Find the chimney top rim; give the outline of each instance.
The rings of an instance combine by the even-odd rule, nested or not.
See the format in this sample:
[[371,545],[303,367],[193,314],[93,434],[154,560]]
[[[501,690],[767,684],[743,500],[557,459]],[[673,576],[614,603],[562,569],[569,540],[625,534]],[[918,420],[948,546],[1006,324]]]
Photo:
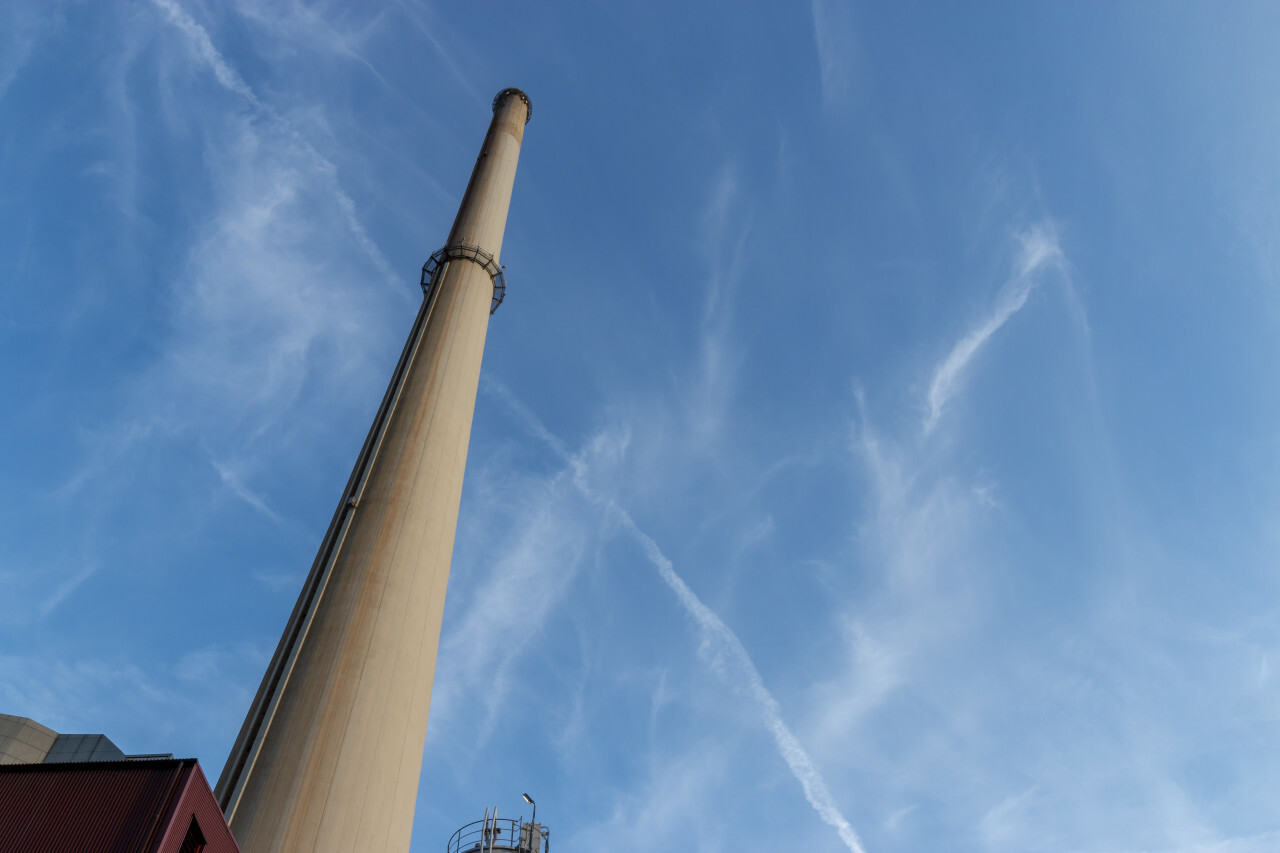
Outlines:
[[495,114],[507,97],[513,95],[520,98],[525,104],[527,110],[526,125],[532,117],[532,106],[530,98],[525,92],[518,88],[512,87],[508,87],[497,93],[493,100],[493,110]]

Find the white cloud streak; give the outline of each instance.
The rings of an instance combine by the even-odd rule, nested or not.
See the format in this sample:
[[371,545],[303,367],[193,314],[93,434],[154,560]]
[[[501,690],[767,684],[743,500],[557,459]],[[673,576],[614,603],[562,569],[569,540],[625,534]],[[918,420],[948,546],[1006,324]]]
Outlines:
[[488,101],[475,88],[442,41],[435,36],[441,30],[441,21],[435,20],[424,23],[418,11],[430,13],[432,9],[424,4],[412,4],[399,0],[398,7],[419,33],[430,45],[449,72],[477,103],[488,106]]
[[282,44],[289,42],[302,43],[338,57],[352,61],[362,66],[386,89],[398,97],[404,98],[399,91],[359,50],[371,33],[379,29],[387,14],[387,9],[377,10],[369,20],[360,28],[348,17],[342,26],[335,26],[312,6],[300,3],[286,4],[265,4],[250,2],[236,2],[236,9],[239,15],[270,32],[274,40]]
[[336,166],[321,154],[293,128],[291,124],[268,104],[261,100],[243,78],[226,60],[213,43],[206,29],[192,18],[175,0],[151,0],[185,36],[195,57],[209,68],[221,86],[245,99],[251,106],[279,124],[312,160],[312,166],[329,179],[331,189],[353,238],[387,281],[394,282],[399,280],[381,251],[370,237],[357,216],[355,203],[338,182]]
[[1022,816],[1028,803],[1039,791],[1035,785],[1017,794],[1008,796],[986,813],[979,822],[980,833],[986,845],[990,848],[1016,846],[1023,838]]
[[847,0],[811,0],[811,14],[823,105],[828,112],[838,112],[851,106],[852,98],[860,96],[858,74],[863,61],[852,8]]
[[1038,273],[1049,267],[1062,267],[1063,257],[1056,234],[1048,225],[1038,225],[1017,236],[1020,247],[1013,273],[1002,289],[990,314],[980,323],[960,339],[934,370],[927,397],[928,411],[923,422],[923,431],[928,435],[936,427],[948,402],[958,390],[964,371],[977,353],[996,332],[1015,314],[1022,309],[1038,281]]
[[702,633],[703,643],[701,651],[727,676],[737,679],[755,701],[764,718],[782,757],[801,786],[807,800],[822,820],[834,828],[851,853],[865,853],[858,835],[837,806],[818,768],[783,719],[780,706],[766,686],[749,654],[737,636],[687,585],[653,539],[642,531],[627,512],[612,501],[607,501],[609,509],[636,541]]
[[226,464],[211,458],[211,463],[224,485],[237,497],[269,519],[277,524],[284,524],[279,515],[268,506],[264,498],[254,493],[246,487],[238,475]]
[[533,414],[506,389],[495,382],[489,386],[515,413],[530,432],[566,459],[574,473],[574,482],[582,494],[616,520],[637,544],[694,623],[701,635],[700,654],[718,674],[732,682],[753,700],[774,739],[780,755],[801,787],[808,802],[823,821],[834,828],[850,853],[866,853],[859,836],[838,807],[816,765],[784,720],[780,706],[765,684],[749,653],[734,631],[692,591],[654,540],[639,527],[627,511],[611,498],[598,492],[589,485],[587,464],[583,454],[567,454],[564,443],[549,432]]
[[701,323],[699,368],[687,402],[687,415],[695,434],[705,447],[713,446],[725,423],[725,416],[736,387],[736,377],[743,357],[729,340],[736,292],[745,268],[752,216],[750,206],[743,203],[740,181],[735,169],[726,165],[721,171],[711,191],[702,224],[708,273]]
[[[232,423],[252,440],[236,439],[239,454],[251,457],[262,449],[256,446],[287,411],[322,404],[305,380],[318,373],[345,378],[350,386],[361,384],[374,356],[372,329],[384,327],[399,302],[409,306],[414,298],[360,223],[356,205],[339,181],[338,170],[292,122],[259,96],[215,45],[208,31],[175,0],[152,0],[159,19],[174,29],[181,59],[208,73],[217,86],[234,96],[203,116],[206,143],[202,158],[208,169],[213,206],[201,216],[184,268],[172,284],[171,344],[138,384],[140,399],[128,407],[131,422],[114,430],[128,436],[197,431],[225,487],[274,522],[282,521],[263,497],[247,490],[239,473],[216,459],[227,456],[220,427]],[[74,491],[105,466],[95,462],[68,486]],[[360,283],[381,279],[393,287],[374,290]],[[135,439],[121,443],[117,457],[140,445]],[[188,98],[176,98],[169,109],[185,110]]]
[[971,630],[983,606],[981,590],[990,561],[979,549],[991,510],[965,483],[950,472],[936,474],[918,459],[916,440],[904,444],[877,435],[858,393],[860,416],[850,450],[864,472],[869,507],[853,531],[861,564],[874,571],[878,581],[860,591],[856,599],[845,604],[839,620],[843,638],[844,670],[814,688],[810,740],[822,754],[842,755],[862,749],[866,728],[904,686],[928,683],[932,661]]
[[98,564],[92,562],[86,564],[82,569],[59,584],[48,598],[39,606],[39,616],[46,617],[84,583],[92,577],[98,571]]
[[4,98],[9,88],[30,59],[43,36],[59,24],[61,16],[61,4],[49,3],[36,8],[10,3],[0,8],[3,18],[0,22],[0,101]]
[[153,0],[154,5],[166,14],[168,20],[188,38],[198,58],[211,69],[219,83],[226,89],[242,96],[254,106],[260,108],[264,106],[244,80],[226,61],[216,48],[204,27],[197,22],[173,0]]
[[712,742],[700,749],[683,753],[653,768],[648,783],[622,806],[616,807],[608,820],[576,832],[572,840],[578,850],[618,850],[620,839],[625,839],[626,850],[653,850],[670,848],[672,837],[680,837],[679,849],[691,853],[723,853],[725,847],[721,827],[697,814],[690,814],[689,804],[704,801],[722,786],[729,759],[729,747],[722,743]]
[[0,656],[0,708],[14,709],[60,732],[106,732],[125,752],[172,752],[200,755],[206,767],[219,767],[237,721],[252,696],[253,676],[265,666],[269,652],[248,644],[216,645],[186,652],[175,662],[145,668],[121,659],[81,658],[69,662],[58,655],[51,658],[30,654]]
[[[433,719],[447,719],[460,708],[474,717],[478,706],[484,709],[477,741],[486,742],[509,693],[515,663],[539,635],[550,614],[574,582],[586,548],[587,530],[562,505],[567,497],[577,500],[573,492],[562,487],[560,477],[547,484],[539,481],[497,485],[482,483],[480,489],[489,493],[472,512],[471,525],[508,530],[496,555],[485,561],[493,567],[442,642],[432,703]],[[428,731],[430,737],[449,728],[437,725]]]

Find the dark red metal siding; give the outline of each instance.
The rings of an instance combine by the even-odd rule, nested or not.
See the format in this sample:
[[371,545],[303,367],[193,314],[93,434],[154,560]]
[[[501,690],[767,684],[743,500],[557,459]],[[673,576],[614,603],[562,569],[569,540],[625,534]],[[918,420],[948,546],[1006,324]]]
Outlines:
[[[0,853],[62,853],[74,850],[91,850],[103,853],[156,853],[176,834],[175,852],[194,813],[209,841],[208,853],[239,853],[195,759],[0,766]],[[181,823],[181,831],[170,832],[173,823]]]
[[156,849],[156,853],[179,853],[192,818],[196,819],[206,840],[205,853],[240,853],[238,846],[231,834],[211,789],[198,764],[191,773],[171,815],[166,820],[167,832]]
[[143,853],[171,794],[190,769],[178,760],[147,762],[106,762],[86,764],[12,765],[0,768],[0,853],[35,853],[90,848],[121,853]]

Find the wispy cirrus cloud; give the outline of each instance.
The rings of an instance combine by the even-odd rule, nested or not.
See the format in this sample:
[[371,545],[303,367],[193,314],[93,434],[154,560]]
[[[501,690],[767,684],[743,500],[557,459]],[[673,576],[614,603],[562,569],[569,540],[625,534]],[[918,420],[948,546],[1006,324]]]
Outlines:
[[750,655],[735,632],[691,590],[653,539],[639,528],[629,514],[615,503],[609,502],[610,510],[639,545],[662,579],[697,626],[702,637],[699,651],[723,676],[745,692],[755,703],[773,737],[779,753],[802,788],[806,799],[821,819],[835,829],[841,840],[852,853],[865,853],[860,838],[836,803],[819,769],[785,721],[779,704],[766,686]]
[[[866,501],[854,524],[857,560],[865,574],[857,594],[840,603],[836,624],[842,629],[843,670],[812,687],[812,739],[825,755],[859,752],[884,724],[884,716],[908,694],[918,700],[937,685],[951,683],[954,651],[983,641],[995,607],[1001,560],[989,545],[1008,509],[994,496],[1001,486],[989,471],[967,472],[928,441],[949,404],[962,392],[964,375],[985,343],[1026,304],[1028,297],[1047,271],[1066,265],[1055,233],[1047,224],[1027,229],[1015,236],[1013,268],[989,314],[962,336],[927,374],[926,415],[920,431],[880,431],[860,390],[854,391],[859,411],[852,430],[851,455],[860,470],[857,487]],[[903,755],[884,782],[885,833],[902,838],[919,818],[920,797],[951,770],[936,765],[927,745],[916,755]],[[976,834],[998,847],[1026,839],[1020,831],[1023,807],[1036,792],[1017,800],[983,791],[990,798],[974,818]]]
[[[476,103],[486,105],[490,102],[474,87],[469,77],[463,70],[452,52],[438,35],[445,23],[427,4],[408,0],[398,0],[398,7],[403,15],[410,21],[416,32],[430,44],[434,52],[458,85],[464,89]],[[423,20],[427,16],[431,20]]]
[[[457,724],[454,715],[462,711],[475,719],[477,704],[483,709],[476,737],[482,743],[488,739],[497,716],[507,702],[515,666],[541,633],[545,625],[576,579],[591,537],[591,519],[578,508],[580,501],[566,476],[514,477],[500,470],[488,469],[474,473],[471,488],[480,493],[462,527],[460,539],[473,530],[503,530],[496,547],[487,553],[484,566],[473,569],[482,575],[467,584],[469,594],[443,638],[432,700],[433,727],[429,731],[429,738]],[[467,564],[465,556],[456,562]]]
[[[550,433],[534,414],[501,385],[489,384],[533,436],[541,440],[564,459],[573,475],[573,482],[585,497],[606,512],[637,545],[698,630],[699,638],[698,652],[714,672],[751,700],[773,738],[779,754],[802,789],[807,800],[822,821],[831,826],[851,853],[865,853],[861,840],[835,801],[818,767],[784,719],[780,705],[765,684],[752,658],[736,633],[691,589],[655,540],[640,528],[629,513],[614,499],[595,488],[590,456],[583,452],[566,455],[564,442]],[[599,446],[602,442],[597,438],[587,446]]]
[[337,168],[331,161],[323,156],[282,116],[269,104],[261,100],[243,78],[216,47],[206,29],[196,21],[174,0],[151,0],[186,38],[193,57],[210,69],[221,86],[245,99],[249,105],[262,112],[280,125],[299,154],[304,154],[315,170],[328,179],[329,189],[342,212],[352,236],[361,249],[389,282],[400,280],[357,216],[355,203],[337,181]]
[[1002,288],[990,313],[956,343],[934,370],[927,394],[927,412],[921,427],[927,435],[936,427],[947,403],[957,392],[966,369],[977,353],[1000,328],[1025,305],[1030,294],[1039,282],[1039,275],[1046,270],[1063,267],[1064,258],[1056,233],[1050,225],[1040,223],[1017,235],[1018,250],[1014,262],[1014,270]]
[[62,16],[62,3],[52,2],[33,7],[20,4],[5,4],[0,11],[0,89],[0,99],[4,98],[8,90],[23,68],[33,55],[41,39],[57,26]]
[[227,745],[217,739],[231,716],[242,712],[252,695],[249,674],[264,666],[269,652],[249,644],[215,644],[193,649],[159,666],[144,667],[127,660],[85,656],[70,660],[60,655],[0,655],[0,704],[62,732],[105,732],[126,752],[168,752],[198,754],[206,767],[217,766]]
[[44,601],[39,605],[39,614],[42,618],[47,616],[82,585],[97,573],[99,566],[96,562],[88,562],[81,569],[62,581]]
[[1035,785],[1022,791],[1006,797],[984,814],[979,823],[979,831],[988,849],[1000,849],[1004,848],[1021,849],[1020,845],[1025,842],[1025,829],[1023,825],[1023,814],[1028,804],[1036,795],[1039,790]]
[[[207,29],[177,0],[153,0],[160,21],[172,28],[180,56],[234,97],[214,100],[203,114],[202,175],[193,176],[194,187],[207,190],[207,206],[197,206],[206,196],[192,192],[192,222],[183,265],[167,284],[167,335],[154,361],[132,377],[129,400],[115,423],[94,427],[87,443],[97,446],[112,436],[131,436],[108,455],[98,452],[65,489],[69,494],[146,449],[139,437],[181,441],[194,432],[225,488],[276,524],[282,521],[265,497],[246,488],[245,475],[265,453],[279,450],[281,415],[325,403],[307,383],[318,371],[350,383],[371,374],[376,330],[396,308],[412,304],[412,289],[395,273],[361,221],[355,201],[342,185],[336,165],[320,153],[299,124],[259,95],[216,44]],[[111,90],[120,114],[128,114],[126,136],[147,118],[136,85],[135,47],[116,68]],[[238,431],[235,469],[226,464],[228,433]],[[171,75],[168,85],[181,89],[190,78]],[[176,110],[176,100],[161,101],[161,110]],[[113,172],[127,172],[137,164],[125,163]],[[362,282],[380,282],[385,286],[372,289]]]
[[853,106],[853,99],[860,96],[864,84],[859,78],[863,71],[864,62],[853,9],[849,0],[812,0],[810,9],[823,106],[827,112],[838,112]]
[[210,68],[218,81],[223,87],[243,97],[252,105],[256,107],[264,106],[257,96],[238,73],[224,58],[214,45],[206,29],[192,18],[175,0],[152,0],[155,6],[165,13],[168,20],[185,35],[196,57]]
[[701,223],[704,238],[707,275],[699,333],[699,365],[687,398],[686,414],[694,434],[709,445],[721,428],[734,391],[741,358],[731,337],[736,292],[745,270],[748,242],[752,227],[752,212],[744,197],[742,182],[735,168],[726,164],[722,168],[709,192]]
[[[141,343],[137,358],[115,364],[119,372],[101,379],[100,408],[81,410],[73,420],[80,461],[51,469],[64,485],[39,496],[84,520],[77,529],[81,553],[95,557],[33,575],[23,620],[67,611],[84,603],[75,592],[98,571],[118,582],[130,582],[114,551],[149,527],[189,528],[193,542],[210,519],[211,492],[230,495],[273,524],[301,534],[262,473],[297,456],[302,432],[323,435],[362,402],[357,392],[381,385],[382,330],[403,317],[406,330],[416,295],[408,277],[395,275],[368,231],[335,163],[318,151],[325,138],[308,119],[323,110],[317,105],[285,113],[245,78],[232,53],[221,52],[212,31],[195,18],[209,9],[168,0],[137,7],[100,7],[106,59],[94,69],[107,96],[102,114],[85,116],[87,138],[108,141],[93,150],[97,169],[122,183],[117,206],[127,217],[126,239],[164,244],[154,258],[138,255],[110,273],[149,290],[145,306],[122,308],[136,322],[118,336]],[[140,524],[108,546],[101,531],[129,525],[128,495],[151,465],[175,468],[200,456],[204,465],[184,469],[184,486],[156,510],[168,523]],[[184,159],[184,187],[171,193],[135,179],[152,168],[146,157]],[[280,575],[274,560],[264,559],[265,566],[244,562],[245,577]],[[155,564],[174,574],[185,570],[172,553],[158,555]],[[98,286],[98,270],[85,287]],[[149,221],[164,210],[165,222]]]
[[732,758],[722,744],[708,743],[704,747],[661,762],[649,770],[648,776],[636,791],[629,793],[605,820],[575,832],[573,839],[579,850],[609,849],[625,838],[631,849],[644,850],[661,849],[669,846],[673,837],[681,838],[681,849],[701,853],[718,853],[725,849],[722,827],[689,810],[690,803],[707,802],[725,783],[725,775]]
[[267,503],[265,498],[253,492],[245,485],[236,471],[227,463],[211,458],[210,461],[221,481],[233,494],[267,518],[278,525],[283,524],[283,520]]
[[[857,394],[859,417],[853,428],[849,450],[867,505],[853,520],[856,559],[866,578],[857,595],[840,601],[835,619],[842,662],[838,672],[811,688],[811,737],[824,754],[838,754],[859,748],[867,730],[901,692],[936,677],[937,657],[975,627],[983,610],[990,560],[982,551],[983,533],[990,530],[992,503],[949,468],[936,469],[927,461],[918,435],[885,436],[876,427],[861,394]],[[895,807],[894,831],[915,811],[909,805]]]
[[240,18],[253,23],[271,35],[273,43],[281,47],[293,44],[307,44],[331,56],[353,61],[361,66],[386,89],[399,95],[400,93],[362,52],[370,37],[382,27],[388,15],[388,9],[370,8],[369,18],[359,22],[354,14],[343,16],[342,25],[337,27],[316,8],[302,3],[293,3],[265,5],[248,2],[236,2],[235,7]]

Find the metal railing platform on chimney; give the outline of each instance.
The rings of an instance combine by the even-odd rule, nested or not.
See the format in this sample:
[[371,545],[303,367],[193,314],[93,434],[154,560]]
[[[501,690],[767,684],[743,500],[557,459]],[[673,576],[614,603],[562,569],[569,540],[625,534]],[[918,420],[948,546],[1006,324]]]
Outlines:
[[454,833],[448,842],[447,853],[549,853],[549,831],[544,827],[517,819],[499,819],[486,815],[485,819],[467,824]]

